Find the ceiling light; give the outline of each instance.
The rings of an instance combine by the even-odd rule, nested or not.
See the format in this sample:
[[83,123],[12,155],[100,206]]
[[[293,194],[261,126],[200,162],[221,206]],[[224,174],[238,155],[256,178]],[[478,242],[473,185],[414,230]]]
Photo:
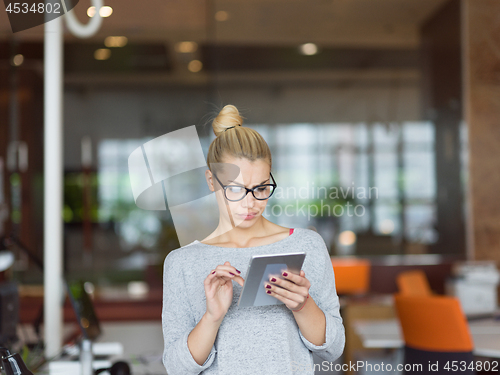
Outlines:
[[192,53],[196,51],[198,46],[196,42],[188,41],[182,41],[184,42],[179,42],[175,44],[175,48],[176,52],[183,53]]
[[197,60],[193,60],[189,62],[188,67],[189,71],[193,72],[194,73],[198,72],[202,69],[203,65],[201,61]]
[[[104,6],[100,8],[99,15],[104,18],[108,17],[113,13],[113,9],[109,6]],[[95,16],[96,12],[96,8],[93,6],[92,6],[87,9],[87,16],[91,18]]]
[[109,6],[104,6],[102,7],[101,7],[99,12],[100,16],[104,18],[108,17],[113,13],[113,9]]
[[12,60],[12,65],[15,66],[19,66],[23,64],[24,60],[24,56],[22,54],[18,54],[14,56]]
[[93,18],[96,13],[96,8],[93,6],[92,6],[87,9],[87,13],[88,17]]
[[226,21],[229,17],[229,16],[228,12],[221,10],[222,11],[217,11],[215,15],[215,19],[218,21]]
[[123,47],[128,43],[128,39],[124,36],[108,36],[107,38],[106,36],[104,43],[106,47]]
[[102,49],[97,49],[94,53],[94,58],[97,60],[106,60],[110,58],[111,54],[111,50],[107,49],[108,48],[104,48]]
[[317,54],[318,50],[317,45],[313,43],[304,43],[306,44],[302,44],[299,48],[300,53],[304,55],[312,55]]

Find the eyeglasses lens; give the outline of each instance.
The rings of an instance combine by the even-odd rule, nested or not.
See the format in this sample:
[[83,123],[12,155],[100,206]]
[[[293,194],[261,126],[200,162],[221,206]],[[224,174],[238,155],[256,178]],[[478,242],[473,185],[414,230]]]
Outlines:
[[[228,186],[226,190],[226,195],[227,199],[235,201],[240,200],[245,196],[247,191],[243,187],[235,186]],[[257,187],[254,191],[255,198],[260,199],[266,199],[270,197],[273,192],[274,186],[260,186],[262,187]]]

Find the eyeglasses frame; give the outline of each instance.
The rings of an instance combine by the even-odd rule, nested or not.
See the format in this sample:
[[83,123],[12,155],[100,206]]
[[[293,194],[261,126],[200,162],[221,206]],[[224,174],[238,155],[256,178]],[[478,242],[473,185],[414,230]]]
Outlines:
[[[224,197],[229,201],[233,202],[237,202],[242,200],[246,197],[249,192],[252,192],[252,196],[256,199],[261,201],[269,199],[274,193],[275,189],[276,191],[277,184],[271,172],[270,171],[270,176],[272,179],[273,183],[271,184],[266,184],[258,185],[251,189],[246,188],[245,186],[239,185],[224,185],[219,179],[213,171],[212,173],[224,190]],[[246,191],[245,195],[241,198],[237,200],[232,200],[228,198],[227,199],[226,188],[232,186],[234,186],[243,187]],[[269,197],[262,199],[256,198],[253,190],[264,186],[273,186],[274,188]]]

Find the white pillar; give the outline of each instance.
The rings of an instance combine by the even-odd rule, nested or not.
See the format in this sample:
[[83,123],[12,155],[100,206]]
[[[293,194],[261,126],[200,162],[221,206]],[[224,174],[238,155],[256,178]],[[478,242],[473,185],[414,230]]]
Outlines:
[[44,63],[44,201],[44,319],[45,355],[49,358],[58,354],[62,346],[62,326],[63,322],[62,309],[62,302],[63,290],[62,279],[63,275],[62,262],[63,251],[62,246],[63,229],[62,216],[63,192],[63,154],[62,139],[63,129],[62,125],[63,93],[63,47],[62,16],[46,23],[45,24]]

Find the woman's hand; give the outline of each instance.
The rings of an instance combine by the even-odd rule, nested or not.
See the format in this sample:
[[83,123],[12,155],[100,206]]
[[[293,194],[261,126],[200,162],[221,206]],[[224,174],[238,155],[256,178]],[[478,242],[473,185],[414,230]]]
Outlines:
[[226,261],[223,265],[219,265],[208,275],[204,281],[204,286],[206,298],[206,314],[214,321],[218,322],[223,319],[232,302],[233,296],[233,290],[232,279],[242,286],[244,285],[244,279],[239,274],[241,273],[235,267],[231,266],[230,262]]
[[269,282],[265,284],[265,286],[267,293],[281,301],[291,310],[299,310],[306,302],[308,297],[311,284],[307,278],[305,278],[305,272],[301,270],[299,275],[292,273],[287,270],[281,274],[285,279],[276,278],[270,277]]

